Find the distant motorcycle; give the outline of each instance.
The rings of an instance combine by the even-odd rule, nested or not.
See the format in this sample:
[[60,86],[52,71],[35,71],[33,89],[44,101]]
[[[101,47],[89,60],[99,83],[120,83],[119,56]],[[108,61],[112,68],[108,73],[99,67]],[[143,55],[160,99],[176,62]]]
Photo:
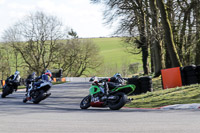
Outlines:
[[[52,83],[50,82],[42,82],[39,87],[34,86],[35,81],[33,80],[32,80],[29,85],[28,87],[34,87],[35,88],[31,89],[30,95],[30,99],[26,99],[28,98],[26,96],[23,100],[24,104],[25,103],[28,101],[30,101],[36,104],[37,104],[51,95],[51,93],[48,93],[48,92],[52,86]],[[29,89],[31,88],[27,88]]]
[[3,87],[2,89],[2,93],[1,97],[4,98],[8,95],[14,93],[12,92],[17,91],[17,88],[16,87],[20,84],[18,82],[14,80],[14,81],[10,79],[8,79],[7,78],[6,83]]
[[[136,86],[132,84],[126,85],[117,85],[113,87],[113,83],[111,89],[110,87],[111,85],[109,84],[107,79],[103,79],[99,81],[94,79],[96,78],[94,77],[93,77],[89,80],[94,82],[92,84],[92,85],[89,90],[90,94],[84,98],[83,99],[80,104],[80,108],[83,109],[88,109],[90,106],[95,107],[108,107],[112,110],[118,110],[123,107],[126,103],[130,101],[132,99],[128,99],[127,96],[128,95],[130,94],[135,90]],[[104,92],[105,88],[105,86],[108,86],[109,90],[106,92]]]

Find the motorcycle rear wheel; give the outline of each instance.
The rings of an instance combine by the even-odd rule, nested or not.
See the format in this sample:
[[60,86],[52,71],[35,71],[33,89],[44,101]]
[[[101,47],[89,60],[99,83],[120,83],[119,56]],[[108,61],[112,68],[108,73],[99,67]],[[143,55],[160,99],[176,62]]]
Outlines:
[[108,103],[108,107],[112,110],[118,110],[123,107],[126,103],[127,101],[127,97],[124,93],[120,92],[117,93],[113,95],[117,97],[117,99],[113,101],[109,101]]
[[86,109],[90,107],[91,97],[91,95],[89,95],[84,98],[83,99],[80,104],[80,108],[82,109]]
[[43,99],[44,97],[43,93],[44,95],[44,91],[42,90],[41,89],[38,96],[33,98],[33,103],[35,104],[39,104],[39,101],[40,103]]

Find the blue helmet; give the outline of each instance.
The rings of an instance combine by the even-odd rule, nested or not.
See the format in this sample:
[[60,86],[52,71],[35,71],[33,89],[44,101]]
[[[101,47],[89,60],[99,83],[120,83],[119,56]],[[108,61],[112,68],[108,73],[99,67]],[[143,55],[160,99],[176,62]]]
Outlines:
[[51,77],[52,77],[52,74],[50,70],[46,70],[45,75],[47,75]]

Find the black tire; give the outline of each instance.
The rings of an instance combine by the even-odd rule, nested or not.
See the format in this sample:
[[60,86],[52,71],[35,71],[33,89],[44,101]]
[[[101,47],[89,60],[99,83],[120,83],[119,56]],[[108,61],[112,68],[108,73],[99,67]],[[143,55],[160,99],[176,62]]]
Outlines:
[[186,76],[188,77],[192,76],[196,76],[196,74],[195,70],[191,71],[186,72]]
[[136,86],[135,90],[129,95],[134,95],[141,94],[140,84],[138,78],[128,78],[127,82],[128,80],[127,84],[134,84]]
[[184,71],[183,70],[182,68],[181,71],[181,75],[182,83],[183,87],[185,85],[187,85],[186,79],[186,75]]
[[200,75],[200,66],[196,66],[196,71],[197,75]]
[[138,78],[128,78],[127,83],[128,84],[133,84],[138,85],[139,83],[139,82]]
[[143,85],[141,88],[141,93],[143,93],[152,92],[153,90],[151,85]]
[[196,84],[198,83],[198,80],[196,76],[188,76],[187,79],[187,85]]
[[141,82],[152,82],[152,78],[149,76],[143,76],[145,77],[140,77],[139,80]]
[[194,65],[189,65],[191,66],[187,66],[183,67],[183,69],[185,72],[190,71],[191,71],[195,70],[196,66]]
[[132,91],[134,92],[129,95],[134,95],[132,94],[136,95],[141,94],[141,88],[138,86],[137,85],[134,91]]
[[23,103],[26,103],[28,101],[27,98],[24,98],[23,101]]
[[118,97],[118,99],[114,101],[109,101],[108,106],[111,110],[118,110],[123,107],[126,103],[127,101],[127,97],[124,93],[120,92],[117,93],[113,95]]
[[35,104],[39,104],[39,102],[43,100],[44,96],[44,94],[43,96],[44,92],[45,91],[41,90],[40,89],[39,94],[35,99],[34,97],[33,103]]
[[3,93],[2,92],[1,98],[5,98],[7,96]]
[[4,98],[8,95],[10,94],[10,88],[7,86],[5,86],[2,91],[2,93],[1,97]]
[[90,106],[91,99],[91,95],[89,95],[84,98],[83,99],[80,104],[80,108],[83,109],[88,109]]

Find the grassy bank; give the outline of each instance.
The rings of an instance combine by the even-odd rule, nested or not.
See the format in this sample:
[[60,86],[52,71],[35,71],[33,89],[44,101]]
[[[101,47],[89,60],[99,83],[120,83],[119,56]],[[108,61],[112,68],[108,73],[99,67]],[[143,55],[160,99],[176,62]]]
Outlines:
[[152,108],[164,106],[168,105],[179,104],[198,103],[200,103],[200,85],[198,84],[194,84],[194,85],[179,87],[164,90],[160,90],[162,89],[152,92],[147,92],[149,93],[133,96],[129,96],[134,99],[132,102],[126,105],[127,107],[144,108]]

